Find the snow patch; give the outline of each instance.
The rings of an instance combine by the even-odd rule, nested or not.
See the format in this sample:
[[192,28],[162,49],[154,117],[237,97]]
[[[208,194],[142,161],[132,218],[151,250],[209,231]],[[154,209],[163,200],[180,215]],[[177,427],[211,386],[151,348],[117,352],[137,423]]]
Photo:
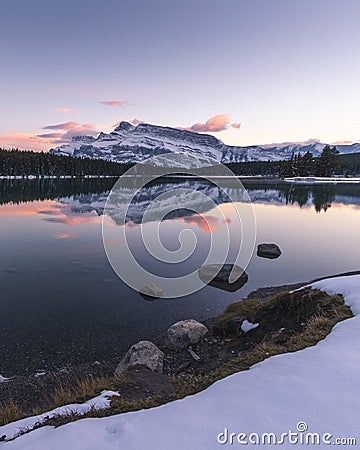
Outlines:
[[34,375],[35,378],[42,377],[40,376],[44,376],[46,375],[46,371],[37,371]]
[[2,383],[10,381],[12,378],[10,377],[11,378],[7,378],[3,376],[0,374],[0,383]]
[[294,177],[292,178],[284,178],[284,182],[296,184],[311,184],[309,185],[316,184],[360,184],[360,178],[354,177],[343,178],[341,177]]
[[242,322],[241,329],[244,333],[250,332],[249,331],[258,327],[259,325],[259,323],[252,323],[247,320],[245,320]]
[[28,431],[32,430],[37,425],[43,423],[46,419],[60,416],[64,416],[72,414],[77,414],[81,415],[86,413],[92,409],[100,410],[110,408],[111,397],[121,395],[117,392],[111,391],[103,391],[100,395],[91,399],[84,403],[80,404],[71,404],[59,407],[48,412],[16,421],[0,427],[0,436],[6,435],[6,440],[12,439],[17,436],[20,432],[25,430]]
[[[218,444],[218,437],[226,430],[230,433],[245,433],[248,438],[251,433],[273,433],[280,439],[282,433],[300,432],[298,426],[302,423],[302,429],[323,436],[326,432],[331,435],[331,443],[335,443],[335,438],[355,438],[357,445],[360,441],[360,346],[356,343],[360,332],[360,275],[327,279],[311,284],[313,288],[320,289],[330,294],[341,293],[356,316],[336,325],[328,336],[316,345],[297,352],[279,355],[269,358],[245,371],[237,373],[215,383],[206,390],[178,401],[168,403],[159,407],[104,418],[80,420],[57,428],[46,427],[33,431],[5,444],[5,450],[62,450],[68,448],[72,450],[116,450],[120,449],[133,450],[208,450],[229,447],[240,447],[235,439],[233,446]],[[281,447],[289,449],[297,447],[287,441]],[[315,447],[321,449],[329,448],[329,444],[321,443]],[[6,434],[4,427],[0,427],[0,435]],[[274,448],[274,446],[264,444],[261,448]]]

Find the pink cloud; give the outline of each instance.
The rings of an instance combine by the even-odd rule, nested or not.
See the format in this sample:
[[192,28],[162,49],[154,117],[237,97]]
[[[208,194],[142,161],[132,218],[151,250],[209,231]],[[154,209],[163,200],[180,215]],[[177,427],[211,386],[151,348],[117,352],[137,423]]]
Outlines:
[[141,123],[142,123],[144,122],[138,119],[135,118],[130,121],[133,125],[137,125]]
[[241,127],[241,123],[235,122],[233,123],[231,123],[231,127],[237,129],[239,129]]
[[46,125],[46,127],[43,127],[43,130],[70,130],[78,125],[80,125],[76,122],[66,122],[64,123],[59,123],[55,125]]
[[330,143],[333,145],[349,145],[353,144],[359,141],[354,141],[345,140],[341,141],[337,141]]
[[210,233],[218,231],[219,227],[219,219],[214,216],[210,216],[195,215],[191,216],[186,216],[178,220],[183,221],[191,225],[196,225],[203,231]]
[[51,130],[52,132],[35,135],[23,133],[12,133],[0,134],[0,147],[9,148],[18,148],[26,150],[44,151],[49,149],[54,144],[60,144],[68,142],[75,136],[87,135],[96,137],[99,133],[94,124],[80,124],[74,121],[68,121],[68,122],[51,125],[43,127],[44,130]]
[[318,138],[312,138],[307,140],[301,141],[287,141],[279,143],[264,144],[260,144],[264,147],[275,147],[273,146],[279,147],[291,145],[309,145],[319,143],[321,143],[321,140]]
[[199,122],[189,127],[183,129],[196,132],[219,132],[228,129],[230,122],[230,118],[228,114],[219,114],[210,118],[204,123]]
[[69,130],[79,125],[77,122],[72,121],[68,121],[68,122],[52,125],[50,125],[43,127],[43,129],[58,130]]
[[70,141],[73,137],[85,135],[92,136],[96,137],[99,133],[95,126],[91,124],[80,124],[74,121],[70,121],[68,122],[46,126],[42,129],[49,130],[62,130],[62,132],[51,133],[41,134],[36,137],[51,139],[56,139],[49,142],[51,143],[65,143]]
[[69,239],[75,237],[74,235],[67,233],[64,233],[60,234],[55,234],[53,235],[55,239]]
[[130,103],[127,101],[122,101],[112,100],[110,101],[103,101],[99,102],[107,106],[115,106],[120,107],[128,105]]
[[17,148],[25,150],[29,150],[42,151],[49,149],[48,141],[39,137],[30,134],[24,133],[5,133],[0,135],[0,147],[7,148]]
[[57,112],[68,113],[72,111],[72,109],[71,108],[63,107],[57,107],[59,108],[55,108],[56,113]]
[[62,139],[65,140],[70,140],[75,136],[87,135],[90,136],[97,136],[99,133],[99,131],[95,129],[95,126],[91,124],[77,124],[77,125],[70,129],[68,129],[66,133],[62,135]]

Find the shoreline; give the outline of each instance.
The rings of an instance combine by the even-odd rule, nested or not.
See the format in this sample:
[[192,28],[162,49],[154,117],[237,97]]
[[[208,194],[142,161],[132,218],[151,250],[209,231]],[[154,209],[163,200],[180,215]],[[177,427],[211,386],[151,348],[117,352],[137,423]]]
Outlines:
[[312,186],[316,185],[349,184],[360,184],[360,177],[300,177],[282,178],[278,176],[264,175],[207,175],[205,173],[196,175],[179,174],[169,175],[158,174],[140,175],[142,174],[134,175],[62,175],[58,176],[54,175],[0,175],[0,180],[40,180],[89,179],[136,178],[136,179],[157,178],[171,181],[184,180],[231,180],[260,181],[274,182],[295,185]]
[[305,185],[311,185],[344,184],[360,184],[360,178],[358,177],[315,177],[309,176],[307,177],[299,177],[283,178],[283,182],[287,183]]
[[[219,379],[228,375],[228,365],[234,357],[238,356],[252,348],[253,342],[245,336],[241,341],[225,334],[224,336],[214,333],[214,326],[225,313],[202,321],[209,328],[209,333],[201,343],[193,346],[193,350],[199,357],[201,361],[196,361],[186,350],[180,351],[170,351],[165,344],[164,335],[159,336],[152,342],[165,352],[163,373],[154,373],[143,367],[137,366],[133,369],[128,370],[129,374],[119,377],[123,380],[121,384],[121,397],[130,403],[150,398],[161,397],[163,404],[179,388],[173,385],[174,379],[178,381],[200,377],[193,389],[205,389],[210,373],[218,373]],[[113,378],[113,372],[124,354],[115,359],[74,365],[70,365],[45,372],[11,376],[7,374],[0,374],[10,379],[0,383],[0,396],[3,400],[3,405],[11,401],[19,405],[26,415],[32,415],[33,411],[48,410],[47,401],[60,386],[63,391],[71,390],[85,380],[104,380]],[[245,298],[230,305],[241,304],[255,301],[257,305],[266,304],[269,298],[275,298],[285,292],[289,292],[317,281],[329,278],[360,274],[360,271],[352,271],[305,282],[260,288],[252,292]],[[239,366],[235,371],[250,369],[247,363]],[[190,394],[185,386],[185,395]],[[206,384],[201,388],[201,382]],[[300,329],[294,333],[302,332]],[[84,400],[88,399],[85,394]]]
[[32,180],[55,179],[96,179],[103,178],[101,179],[112,178],[118,178],[122,175],[63,175],[59,176],[51,175],[41,175],[37,176],[33,175],[12,175],[6,176],[4,175],[0,175],[0,180]]

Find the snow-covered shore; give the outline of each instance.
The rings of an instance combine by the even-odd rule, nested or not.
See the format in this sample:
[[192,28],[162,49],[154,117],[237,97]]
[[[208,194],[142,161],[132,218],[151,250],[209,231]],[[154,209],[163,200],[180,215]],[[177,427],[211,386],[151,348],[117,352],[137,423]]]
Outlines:
[[77,414],[82,415],[93,409],[98,410],[109,408],[111,401],[111,397],[120,395],[116,392],[112,391],[103,391],[101,394],[81,404],[71,404],[59,407],[45,413],[19,420],[0,427],[0,436],[6,435],[6,439],[11,439],[17,436],[19,432],[29,431],[43,422],[47,419],[64,415]]
[[[31,432],[3,445],[6,450],[62,450],[68,448],[72,450],[113,450],[117,449],[136,450],[182,450],[215,449],[225,447],[240,447],[247,443],[254,446],[259,438],[259,447],[272,448],[268,439],[275,439],[280,448],[288,449],[314,442],[316,448],[326,448],[337,443],[336,439],[354,439],[341,446],[355,448],[360,442],[360,347],[357,342],[360,329],[360,275],[354,275],[327,279],[311,284],[315,288],[321,289],[330,294],[343,293],[346,302],[351,308],[355,317],[337,324],[328,337],[316,345],[297,352],[274,356],[254,366],[248,371],[238,373],[219,381],[201,393],[155,408],[105,418],[80,420],[57,428],[47,426]],[[0,428],[0,436],[6,434],[5,427],[15,427],[15,423]]]
[[360,177],[350,177],[346,178],[336,177],[294,177],[292,178],[284,178],[284,182],[288,183],[299,184],[311,184],[309,185],[318,184],[360,184]]

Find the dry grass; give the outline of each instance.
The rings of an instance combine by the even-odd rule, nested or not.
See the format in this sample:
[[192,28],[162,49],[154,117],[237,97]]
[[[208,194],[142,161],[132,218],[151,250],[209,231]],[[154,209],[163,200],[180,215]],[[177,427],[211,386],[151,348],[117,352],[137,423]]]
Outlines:
[[[293,334],[283,345],[275,342],[263,342],[254,345],[252,349],[242,352],[240,356],[233,358],[214,370],[202,376],[189,375],[173,381],[177,387],[177,394],[179,398],[199,392],[215,382],[237,372],[247,370],[252,366],[272,356],[301,350],[316,344],[329,334],[336,323],[352,317],[352,313],[349,307],[345,305],[342,295],[329,296],[319,291],[311,293],[322,300],[316,308],[317,313],[309,318],[300,332]],[[298,314],[297,320],[301,320],[299,310],[308,308],[306,297],[308,293],[304,291],[304,298],[299,298],[295,304],[289,302],[290,297],[289,293],[282,293],[262,301],[251,299],[229,305],[224,314],[218,318],[216,326],[222,327],[225,323],[238,315],[247,317],[251,321],[256,321],[261,312],[285,307],[293,314]]]
[[[216,325],[221,325],[227,321],[231,318],[235,316],[246,316],[251,323],[253,321],[259,308],[260,304],[259,300],[253,299],[247,299],[239,302],[233,303],[228,306],[223,314],[218,317],[216,321]],[[266,301],[272,301],[272,297]]]
[[0,426],[5,425],[9,423],[20,419],[25,416],[25,415],[19,406],[12,401],[7,404],[8,405],[0,406]]
[[[275,339],[254,344],[251,349],[242,352],[216,369],[201,375],[187,375],[171,378],[176,390],[166,397],[152,397],[135,400],[127,400],[121,397],[112,397],[110,408],[105,410],[98,410],[92,409],[84,415],[73,413],[58,416],[48,420],[44,424],[58,426],[85,417],[102,417],[137,410],[150,408],[197,393],[219,380],[236,372],[247,370],[252,366],[272,356],[284,353],[297,351],[315,344],[327,336],[335,324],[352,316],[350,308],[345,305],[341,295],[329,296],[319,291],[305,291],[295,294],[283,293],[261,300],[251,299],[230,305],[223,314],[216,320],[219,327],[225,326],[227,321],[240,316],[245,317],[251,322],[285,310],[293,319],[295,324],[299,324],[298,331],[280,343]],[[47,411],[61,405],[83,402],[97,395],[103,390],[111,390],[118,391],[125,387],[131,388],[133,383],[130,370],[117,377],[91,377],[78,381],[69,389],[57,388],[49,398]],[[24,416],[21,411],[14,403],[0,409],[0,417],[4,424]],[[303,324],[304,316],[306,320]]]
[[112,377],[107,378],[107,377],[89,377],[85,379],[76,381],[72,387],[66,389],[61,386],[55,389],[48,401],[49,406],[51,409],[71,403],[81,403],[99,394],[103,390],[113,389],[112,388],[114,380]]

